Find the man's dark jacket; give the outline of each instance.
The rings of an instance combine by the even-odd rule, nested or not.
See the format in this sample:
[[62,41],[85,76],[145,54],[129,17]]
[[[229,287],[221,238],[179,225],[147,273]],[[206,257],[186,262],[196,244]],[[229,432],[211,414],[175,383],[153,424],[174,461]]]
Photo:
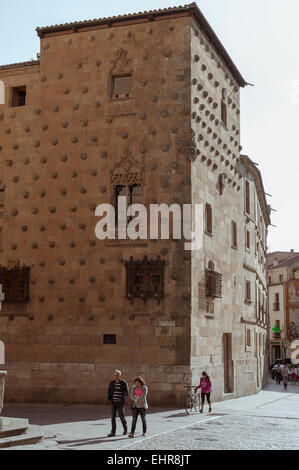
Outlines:
[[[127,382],[123,380],[120,380],[121,389],[123,397],[123,401],[125,401],[129,393],[129,390]],[[109,386],[108,393],[108,400],[113,400],[114,386],[116,382],[114,379],[110,384]]]

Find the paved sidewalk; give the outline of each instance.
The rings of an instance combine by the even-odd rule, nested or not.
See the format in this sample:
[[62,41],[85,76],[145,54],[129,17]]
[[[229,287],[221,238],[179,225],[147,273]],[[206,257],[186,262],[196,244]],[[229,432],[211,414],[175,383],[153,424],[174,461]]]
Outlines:
[[[110,431],[110,408],[103,406],[81,405],[64,406],[60,405],[24,404],[8,404],[3,408],[2,416],[28,417],[31,424],[41,425],[46,436],[42,443],[31,446],[19,447],[14,449],[61,449],[82,450],[91,449],[98,450],[103,449],[114,450],[144,448],[157,448],[158,443],[171,441],[170,437],[176,440],[174,448],[187,449],[188,442],[180,444],[180,436],[187,430],[202,429],[193,426],[200,425],[213,424],[225,417],[229,417],[233,420],[244,420],[250,417],[251,422],[265,418],[265,422],[271,418],[282,419],[284,424],[292,419],[299,420],[299,383],[295,386],[289,385],[288,390],[284,391],[283,386],[279,386],[275,383],[270,383],[263,391],[256,395],[215,403],[212,414],[198,414],[186,415],[185,410],[176,410],[151,408],[148,414],[148,433],[147,438],[141,438],[141,421],[137,423],[136,438],[132,439],[122,435],[122,428],[118,419],[117,436],[108,439],[107,435]],[[131,422],[130,410],[127,414],[129,426]]]

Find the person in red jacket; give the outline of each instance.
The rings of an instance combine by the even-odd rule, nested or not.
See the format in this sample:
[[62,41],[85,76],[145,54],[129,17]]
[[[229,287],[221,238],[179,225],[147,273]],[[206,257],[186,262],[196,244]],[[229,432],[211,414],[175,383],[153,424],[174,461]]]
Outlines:
[[199,386],[197,387],[195,391],[197,391],[200,387],[201,389],[201,406],[200,413],[203,413],[203,409],[205,401],[205,397],[207,397],[207,401],[209,405],[209,414],[212,410],[211,405],[210,396],[212,385],[211,381],[207,373],[205,372],[206,371],[202,372],[202,377],[201,377]]

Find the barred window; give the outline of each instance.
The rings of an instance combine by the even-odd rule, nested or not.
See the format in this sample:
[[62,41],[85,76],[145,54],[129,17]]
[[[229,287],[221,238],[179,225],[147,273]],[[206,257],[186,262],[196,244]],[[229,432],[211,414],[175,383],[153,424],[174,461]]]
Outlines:
[[160,259],[158,256],[156,260],[148,260],[146,256],[141,260],[136,260],[132,257],[125,263],[126,271],[126,295],[133,304],[135,298],[142,298],[146,302],[148,298],[156,298],[159,304],[164,295],[164,273],[165,261]]
[[29,289],[30,267],[22,267],[9,268],[5,267],[0,267],[0,284],[2,284],[2,289],[5,295],[4,302],[24,302],[28,300],[29,296]]
[[206,269],[205,277],[206,291],[206,297],[217,298],[222,298],[222,274],[219,273],[211,269]]

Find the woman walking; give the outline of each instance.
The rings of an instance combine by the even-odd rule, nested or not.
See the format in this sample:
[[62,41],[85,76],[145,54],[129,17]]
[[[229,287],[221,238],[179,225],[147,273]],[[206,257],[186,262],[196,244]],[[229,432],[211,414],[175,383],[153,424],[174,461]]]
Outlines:
[[132,423],[131,432],[128,437],[133,439],[134,435],[138,416],[140,414],[142,422],[143,432],[142,436],[146,437],[147,426],[146,419],[146,411],[148,408],[147,397],[148,389],[143,378],[139,376],[134,380],[134,384],[130,392],[130,397],[133,403],[132,406],[132,411],[133,419]]
[[291,369],[291,379],[292,385],[296,385],[297,375],[297,371],[294,365]]
[[197,387],[195,391],[197,391],[200,387],[201,389],[201,406],[200,413],[203,413],[203,409],[205,401],[205,397],[207,397],[207,401],[209,405],[209,414],[212,410],[211,405],[210,396],[212,385],[211,381],[207,373],[205,372],[206,371],[202,372],[202,377],[201,377],[199,386]]

